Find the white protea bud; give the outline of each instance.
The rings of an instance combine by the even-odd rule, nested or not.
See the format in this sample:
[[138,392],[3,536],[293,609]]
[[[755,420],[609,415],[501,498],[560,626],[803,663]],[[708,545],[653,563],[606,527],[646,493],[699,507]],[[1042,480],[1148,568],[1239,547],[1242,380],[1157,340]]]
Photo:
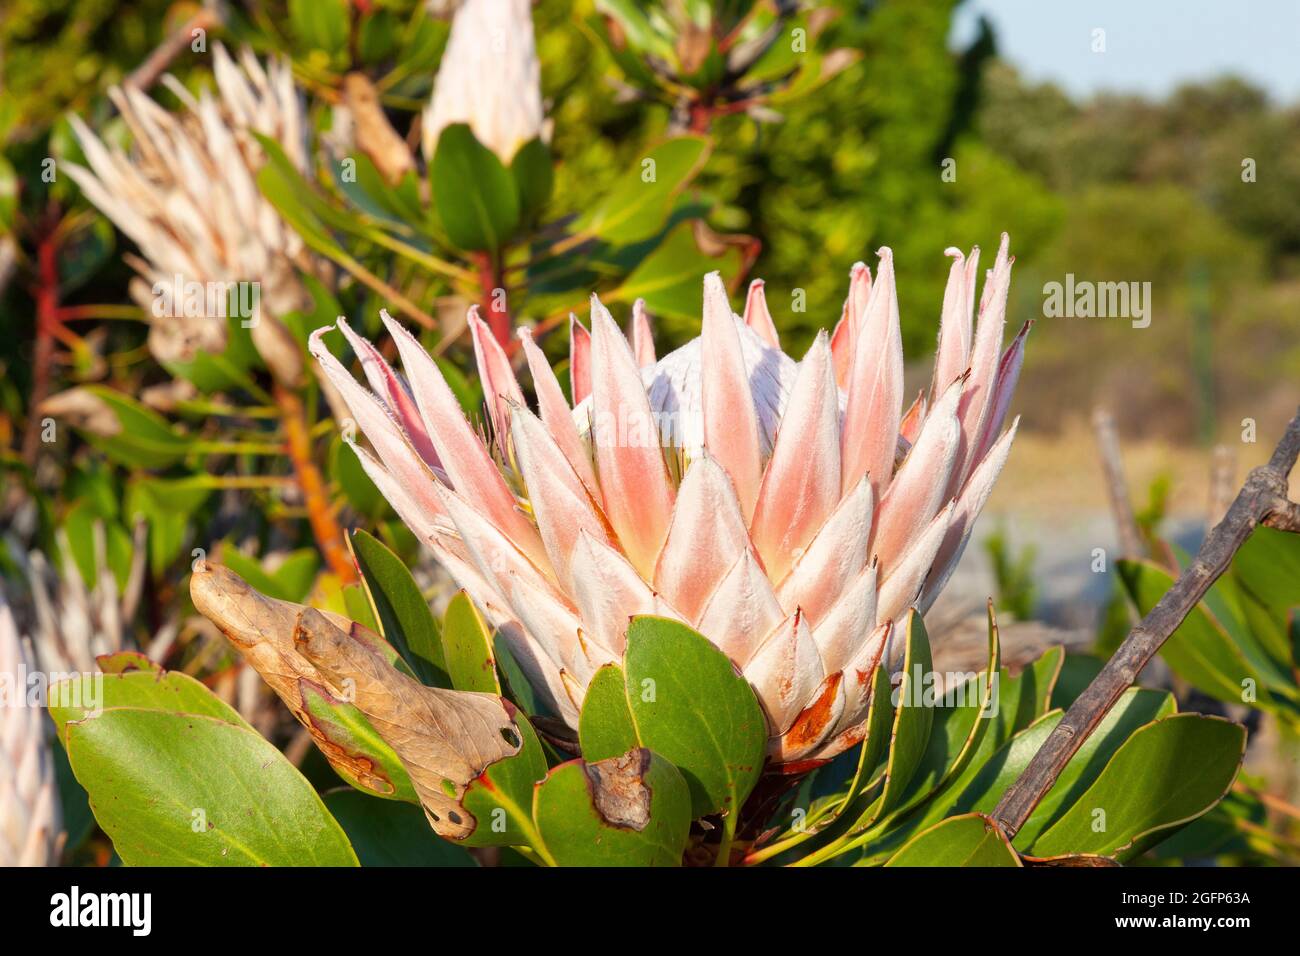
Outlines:
[[25,866],[49,866],[57,864],[62,842],[62,819],[46,721],[40,701],[30,702],[27,696],[28,659],[9,606],[0,595],[0,720],[0,867]]
[[436,78],[432,99],[423,116],[423,145],[426,158],[431,162],[441,131],[451,124],[468,123],[476,138],[508,165],[522,145],[544,134],[545,121],[540,86],[540,67],[535,45],[529,0],[465,0],[455,12],[447,46]]
[[213,48],[217,95],[205,90],[197,99],[169,75],[162,80],[185,105],[183,112],[169,113],[137,88],[114,88],[108,93],[135,137],[132,154],[109,148],[76,116],[70,118],[90,169],[68,163],[68,173],[91,201],[139,246],[142,257],[127,257],[144,281],[133,283],[132,295],[151,315],[150,349],[159,360],[189,362],[202,352],[220,352],[226,345],[226,318],[192,314],[187,302],[176,302],[178,286],[194,283],[211,290],[218,283],[250,283],[256,290],[256,316],[248,316],[253,340],[278,382],[294,385],[302,374],[300,354],[275,317],[307,306],[307,297],[297,272],[317,268],[302,240],[260,193],[255,178],[266,158],[253,133],[274,138],[300,172],[308,168],[302,105],[287,62],[271,61],[265,68],[249,50],[241,52],[238,65],[220,45]]

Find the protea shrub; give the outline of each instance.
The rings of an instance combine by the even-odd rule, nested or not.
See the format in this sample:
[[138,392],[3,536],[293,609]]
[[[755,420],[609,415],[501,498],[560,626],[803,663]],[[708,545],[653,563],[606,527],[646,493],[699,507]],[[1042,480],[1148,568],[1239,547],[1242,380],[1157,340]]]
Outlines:
[[[701,337],[659,359],[643,305],[635,303],[627,336],[594,297],[588,326],[571,320],[568,390],[527,332],[514,358],[472,309],[468,320],[487,405],[480,427],[468,418],[431,356],[405,328],[383,316],[403,373],[344,321],[312,334],[309,348],[342,398],[369,447],[353,446],[369,476],[460,588],[439,622],[402,559],[361,528],[350,539],[361,583],[343,588],[347,614],[263,596],[227,568],[198,562],[189,585],[194,602],[274,690],[348,787],[321,787],[200,683],[134,655],[100,660],[101,673],[56,686],[52,711],[76,778],[89,791],[97,818],[125,863],[296,864],[472,863],[506,851],[537,865],[929,864],[1128,860],[1215,805],[1236,776],[1245,743],[1240,725],[1177,711],[1171,694],[1131,687],[1113,708],[1106,727],[1067,768],[1070,789],[1039,804],[1012,840],[989,814],[1072,699],[1058,647],[1013,676],[1002,665],[992,610],[986,665],[937,684],[923,614],[945,583],[1007,458],[1016,427],[1003,428],[1023,353],[1025,329],[1003,347],[1010,260],[1005,237],[977,299],[977,253],[953,255],[931,383],[907,404],[892,256],[882,249],[877,274],[855,265],[842,317],[796,361],[782,351],[761,282],[751,285],[742,315],[734,315],[719,277],[705,277]],[[1159,781],[1133,799],[1134,781],[1155,764],[1199,781],[1173,795]],[[369,388],[331,351],[347,344]],[[95,713],[75,703],[78,686],[101,695]],[[1105,830],[1092,826],[1096,806],[1111,807]]]
[[[1009,451],[1016,426],[1002,430],[1023,353],[1024,330],[1002,351],[1011,260],[1005,235],[973,320],[978,254],[954,251],[932,384],[904,410],[902,345],[891,252],[882,248],[876,277],[864,263],[854,266],[842,316],[833,334],[820,333],[800,362],[783,353],[761,282],[751,284],[743,315],[734,314],[719,276],[705,277],[701,336],[658,360],[643,304],[636,303],[628,337],[594,296],[589,327],[571,320],[568,399],[544,353],[525,331],[521,344],[536,403],[528,402],[509,356],[474,309],[468,318],[487,408],[481,432],[466,416],[434,360],[404,327],[383,314],[405,374],[400,376],[375,346],[338,321],[371,387],[362,386],[327,347],[328,326],[313,333],[309,346],[374,450],[353,446],[368,474],[411,529],[453,576],[528,686],[532,713],[554,746],[594,756],[578,737],[595,732],[592,702],[634,668],[633,632],[647,622],[696,636],[720,674],[733,677],[753,705],[743,733],[758,743],[745,772],[756,780],[762,770],[793,780],[863,741],[878,677],[902,665],[908,611],[928,607],[958,559]],[[520,749],[505,728],[516,708],[489,697],[470,718],[457,691],[425,686],[394,669],[391,649],[360,625],[258,595],[221,568],[194,575],[195,605],[217,623],[306,724],[340,773],[362,788],[388,795],[372,760],[357,763],[311,712],[308,685],[364,712],[405,768],[435,831],[461,840],[475,832],[469,792],[483,770]],[[752,781],[720,798],[703,785],[692,788],[692,810],[720,814],[730,841]],[[430,762],[423,735],[390,730],[412,720],[444,739]]]

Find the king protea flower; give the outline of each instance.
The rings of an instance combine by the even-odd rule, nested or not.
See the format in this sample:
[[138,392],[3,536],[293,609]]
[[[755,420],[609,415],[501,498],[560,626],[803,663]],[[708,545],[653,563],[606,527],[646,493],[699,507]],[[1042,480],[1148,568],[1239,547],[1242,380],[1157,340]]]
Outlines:
[[535,47],[530,0],[465,0],[455,11],[447,45],[437,73],[432,98],[423,115],[423,147],[426,158],[432,161],[440,133],[448,124],[467,123],[478,140],[508,165],[520,147],[543,134],[545,122],[540,85],[540,66]]
[[61,812],[43,707],[27,700],[27,685],[24,675],[29,664],[10,607],[0,594],[0,681],[5,685],[5,699],[0,702],[0,866],[49,866],[57,864],[62,840]]
[[345,398],[375,452],[355,449],[368,473],[407,523],[498,627],[538,692],[571,727],[576,725],[588,681],[600,666],[621,659],[630,616],[649,613],[684,620],[725,652],[752,685],[769,718],[772,756],[778,763],[829,757],[859,742],[869,700],[870,675],[888,652],[893,625],[912,607],[927,609],[957,561],[1008,454],[1016,426],[1001,432],[1023,354],[1024,330],[1003,354],[1002,339],[1011,264],[1005,235],[980,299],[978,327],[971,331],[978,251],[965,258],[953,248],[933,385],[903,413],[903,355],[891,252],[882,248],[876,280],[864,264],[855,265],[842,318],[833,335],[819,334],[800,363],[782,352],[760,280],[751,285],[743,317],[734,315],[719,275],[705,277],[702,335],[657,362],[643,306],[635,307],[630,342],[594,295],[590,331],[571,321],[572,408],[539,347],[525,334],[521,341],[538,403],[530,410],[510,362],[474,309],[469,317],[492,437],[486,444],[466,418],[433,359],[404,328],[384,314],[410,388],[371,345],[339,320],[373,390],[363,389],[327,349],[320,329],[309,347]]
[[302,372],[299,348],[277,317],[305,307],[309,301],[297,272],[315,267],[302,240],[260,193],[255,176],[266,159],[252,132],[272,137],[301,172],[307,170],[306,129],[300,101],[287,61],[271,61],[265,69],[248,49],[242,52],[238,66],[220,44],[213,49],[217,96],[205,91],[196,99],[169,75],[162,80],[185,105],[184,112],[169,113],[135,87],[112,88],[108,93],[134,135],[135,149],[131,155],[107,146],[76,116],[69,117],[90,168],[67,164],[68,172],[90,201],[138,245],[142,258],[130,260],[144,280],[132,283],[132,297],[151,314],[150,349],[161,361],[191,362],[200,352],[221,353],[226,347],[227,328],[224,319],[186,314],[178,301],[156,316],[152,307],[160,297],[173,300],[178,276],[184,283],[258,282],[261,313],[249,332],[268,367],[282,384],[294,385]]

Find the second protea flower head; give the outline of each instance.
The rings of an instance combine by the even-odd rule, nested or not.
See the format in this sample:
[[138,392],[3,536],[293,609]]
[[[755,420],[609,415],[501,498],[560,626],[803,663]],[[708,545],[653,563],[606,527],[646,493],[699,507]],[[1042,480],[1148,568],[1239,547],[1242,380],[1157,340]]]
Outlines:
[[139,246],[140,256],[128,259],[142,278],[132,284],[132,297],[153,314],[148,346],[159,361],[190,363],[201,353],[221,353],[227,345],[226,322],[215,320],[207,303],[197,316],[172,291],[183,284],[251,283],[258,289],[259,315],[248,317],[253,341],[268,367],[282,384],[295,385],[302,371],[300,349],[277,317],[305,307],[310,301],[298,273],[318,268],[303,241],[260,193],[255,176],[267,159],[254,133],[274,139],[299,171],[307,170],[306,123],[288,62],[273,60],[264,65],[247,49],[235,61],[219,43],[212,54],[217,93],[204,91],[196,98],[170,76],[162,81],[184,104],[184,110],[170,113],[134,86],[114,87],[108,92],[135,138],[131,153],[107,145],[75,115],[70,118],[90,168],[68,163],[68,172],[90,201]]
[[1003,353],[1002,340],[1011,265],[1005,235],[973,321],[978,254],[953,254],[932,388],[903,412],[903,355],[891,252],[882,248],[877,276],[855,265],[841,321],[831,336],[821,332],[800,362],[782,352],[760,281],[751,286],[743,316],[734,315],[718,275],[705,278],[702,335],[657,361],[644,308],[636,307],[629,339],[594,296],[590,330],[571,322],[571,405],[541,351],[526,334],[522,343],[537,402],[531,410],[506,354],[474,311],[470,320],[492,437],[487,443],[469,423],[432,358],[404,328],[383,315],[407,375],[404,382],[373,346],[339,320],[372,389],[361,387],[324,345],[324,328],[312,335],[311,350],[342,393],[375,452],[355,449],[367,471],[401,516],[500,630],[540,695],[573,727],[596,669],[621,657],[631,616],[651,613],[687,622],[727,654],[755,689],[769,720],[772,758],[779,763],[832,756],[860,741],[874,667],[891,659],[892,632],[909,607],[928,608],[957,561],[1010,449],[1015,427],[1001,431],[1023,352],[1024,330]]

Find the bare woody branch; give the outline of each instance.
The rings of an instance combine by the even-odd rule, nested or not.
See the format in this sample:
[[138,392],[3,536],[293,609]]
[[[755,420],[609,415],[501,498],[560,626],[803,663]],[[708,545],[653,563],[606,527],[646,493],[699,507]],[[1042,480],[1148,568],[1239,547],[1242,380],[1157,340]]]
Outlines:
[[1116,429],[1113,417],[1107,409],[1097,407],[1093,414],[1093,423],[1101,459],[1108,496],[1118,535],[1121,558],[1137,558],[1143,553],[1142,541],[1125,482]]
[[195,30],[207,31],[221,24],[222,16],[219,10],[213,7],[205,7],[198,12],[176,32],[168,37],[152,52],[148,58],[127,77],[125,84],[147,91],[167,69],[173,60],[193,42]]
[[1256,526],[1261,524],[1286,531],[1300,532],[1300,506],[1288,499],[1288,477],[1300,452],[1300,409],[1296,413],[1267,464],[1253,469],[1223,518],[1207,535],[1196,556],[1154,608],[1131,630],[1124,642],[1085,691],[1077,699],[1017,780],[1006,790],[992,815],[1009,838],[1015,835],[1070,760],[1104,716],[1224,571]]

